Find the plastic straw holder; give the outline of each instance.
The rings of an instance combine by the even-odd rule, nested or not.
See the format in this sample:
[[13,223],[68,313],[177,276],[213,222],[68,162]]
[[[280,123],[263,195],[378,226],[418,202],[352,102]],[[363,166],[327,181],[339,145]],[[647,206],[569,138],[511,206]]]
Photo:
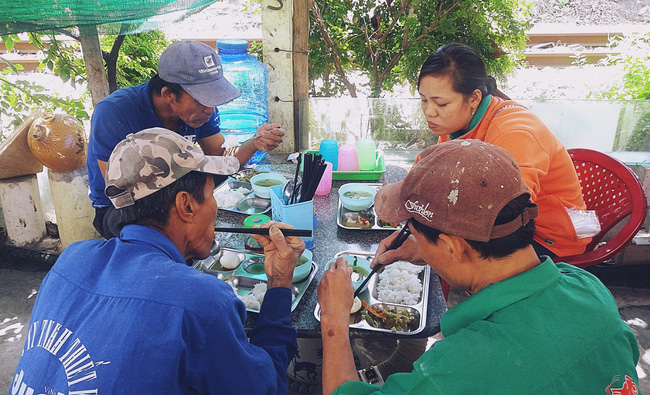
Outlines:
[[[298,229],[309,229],[313,232],[315,227],[314,215],[313,200],[289,205],[284,204],[283,198],[282,185],[271,186],[271,199],[272,217],[273,221],[286,223],[291,225]],[[314,238],[313,237],[302,237],[307,249],[312,249],[314,246]]]

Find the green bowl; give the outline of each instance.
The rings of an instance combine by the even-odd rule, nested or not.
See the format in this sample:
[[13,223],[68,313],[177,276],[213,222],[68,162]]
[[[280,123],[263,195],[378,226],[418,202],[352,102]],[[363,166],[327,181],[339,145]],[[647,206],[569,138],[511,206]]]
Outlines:
[[377,190],[371,186],[365,184],[355,183],[348,183],[340,187],[339,192],[339,198],[344,208],[351,211],[358,211],[367,209],[373,205],[375,196],[377,192]]
[[311,270],[312,254],[310,250],[305,249],[303,253],[299,259],[294,270],[292,282],[294,283],[299,282],[305,279],[309,275]]
[[270,199],[271,193],[271,186],[276,185],[283,185],[287,181],[286,177],[280,174],[276,173],[262,173],[254,176],[250,179],[251,186],[253,191],[257,196],[261,198]]
[[[356,256],[350,255],[344,255],[348,262],[348,265],[353,268],[353,272],[351,276],[352,282],[355,290],[359,287],[370,273],[371,272],[370,263],[367,259]],[[334,262],[339,258],[334,258],[327,263],[324,270],[328,270],[330,263]],[[367,284],[366,284],[360,292],[362,292],[367,288]]]

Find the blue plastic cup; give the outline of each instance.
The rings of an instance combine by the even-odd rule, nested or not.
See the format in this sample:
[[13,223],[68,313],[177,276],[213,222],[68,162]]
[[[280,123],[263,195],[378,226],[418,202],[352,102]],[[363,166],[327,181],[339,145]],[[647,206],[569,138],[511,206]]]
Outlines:
[[321,141],[319,149],[319,154],[322,155],[322,160],[332,163],[333,167],[332,166],[333,170],[337,170],[338,166],[338,142],[333,139],[325,139]]

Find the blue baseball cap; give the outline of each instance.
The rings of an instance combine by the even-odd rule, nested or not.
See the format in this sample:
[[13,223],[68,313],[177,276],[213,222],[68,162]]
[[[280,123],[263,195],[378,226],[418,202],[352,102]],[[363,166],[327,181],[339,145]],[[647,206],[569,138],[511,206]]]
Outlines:
[[159,60],[158,71],[160,78],[168,82],[179,84],[187,93],[204,106],[215,107],[229,102],[241,96],[240,92],[224,77],[221,62],[216,52],[206,44],[195,41],[183,40],[172,44],[163,52]]

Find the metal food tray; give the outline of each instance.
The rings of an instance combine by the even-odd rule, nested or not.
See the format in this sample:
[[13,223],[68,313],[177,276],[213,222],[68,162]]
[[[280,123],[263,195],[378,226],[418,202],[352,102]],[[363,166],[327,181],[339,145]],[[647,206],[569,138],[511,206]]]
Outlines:
[[[366,211],[371,212],[372,216],[371,221],[371,225],[367,227],[345,225],[343,218],[346,213],[355,213],[355,211],[347,210],[342,204],[339,197],[337,216],[337,225],[342,228],[346,229],[357,230],[388,230],[393,231],[399,229],[398,227],[385,227],[379,226],[376,213],[374,207],[374,205]],[[365,183],[363,184],[374,188],[378,190],[382,187],[382,183]]]
[[247,189],[252,191],[247,195],[233,207],[228,208],[222,207],[218,207],[219,210],[223,210],[250,215],[261,214],[265,214],[271,210],[271,203],[270,198],[268,199],[258,197],[252,190],[250,182],[239,181],[231,178],[227,180],[217,187],[213,193],[216,199],[218,193],[229,190],[235,190],[241,187],[245,187]]
[[[236,270],[226,271],[221,271],[211,270],[211,267],[217,262],[213,260],[207,267],[201,263],[206,260],[199,260],[193,264],[193,267],[202,272],[214,275],[220,279],[224,280],[233,277],[240,280],[236,290],[239,295],[247,295],[257,283],[267,281],[267,274],[251,274],[244,269],[244,263],[252,259],[264,259],[264,254],[259,254],[251,252],[228,248],[222,248],[222,252],[228,252],[243,255],[241,263]],[[293,287],[292,292],[295,298],[291,306],[291,312],[295,309],[310,284],[318,271],[318,265],[312,261],[309,275],[301,281],[293,283]],[[259,313],[259,310],[249,308],[245,309],[250,312]]]
[[[371,325],[364,319],[361,313],[364,307],[356,313],[350,315],[350,328],[355,329],[366,330],[404,335],[414,335],[424,330],[427,320],[427,312],[429,285],[431,269],[427,264],[422,272],[419,273],[419,277],[422,283],[422,293],[419,303],[412,305],[407,305],[381,302],[377,297],[377,292],[378,274],[376,274],[369,280],[367,289],[359,294],[359,298],[366,301],[370,306],[378,304],[399,309],[411,309],[416,311],[419,315],[419,324],[417,328],[411,331],[393,331],[389,329],[378,328]],[[353,251],[342,251],[334,255],[334,258],[344,255],[358,256],[366,259],[370,261],[374,258],[374,253]],[[314,313],[316,319],[320,322],[320,305],[317,303]]]

